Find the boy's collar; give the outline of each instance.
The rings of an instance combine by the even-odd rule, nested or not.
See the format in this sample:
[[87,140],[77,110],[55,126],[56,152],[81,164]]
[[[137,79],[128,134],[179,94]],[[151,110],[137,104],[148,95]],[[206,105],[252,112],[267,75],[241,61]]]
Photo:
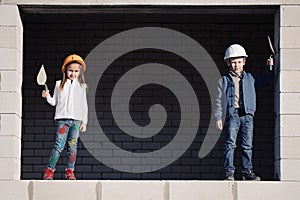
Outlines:
[[239,74],[233,71],[234,70],[229,70],[229,74],[232,76],[238,77],[242,79],[244,75],[245,71],[244,73],[244,69],[241,73],[242,74]]

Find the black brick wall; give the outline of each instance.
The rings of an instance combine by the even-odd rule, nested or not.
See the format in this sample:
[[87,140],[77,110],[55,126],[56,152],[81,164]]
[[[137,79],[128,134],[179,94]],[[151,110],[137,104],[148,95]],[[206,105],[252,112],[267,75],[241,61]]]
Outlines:
[[[226,14],[222,15],[212,14],[124,14],[117,14],[40,15],[30,14],[23,14],[24,34],[23,102],[22,141],[22,179],[41,179],[43,170],[48,160],[55,136],[54,108],[48,105],[41,97],[41,88],[36,83],[36,76],[41,65],[45,65],[48,75],[48,87],[53,90],[55,81],[61,78],[60,66],[64,58],[71,53],[77,53],[85,57],[97,45],[108,37],[128,29],[149,26],[169,28],[186,34],[202,45],[211,56],[222,74],[226,73],[226,68],[223,58],[224,51],[230,43],[241,43],[246,49],[249,56],[246,70],[263,75],[265,60],[269,55],[269,51],[266,36],[273,33],[273,16],[269,14]],[[155,60],[173,67],[186,77],[193,87],[198,96],[200,108],[206,112],[201,113],[201,126],[193,143],[187,151],[176,161],[163,169],[153,172],[137,174],[126,173],[111,169],[98,161],[85,149],[81,141],[79,141],[76,168],[77,179],[147,179],[196,180],[218,180],[223,178],[223,144],[224,140],[223,133],[214,148],[208,156],[200,160],[197,155],[204,136],[210,110],[206,108],[210,106],[208,93],[202,78],[186,61],[171,53],[158,50],[138,50],[124,55],[114,62],[105,73],[101,80],[101,90],[97,99],[97,106],[100,111],[98,117],[108,137],[121,147],[134,152],[143,152],[158,149],[171,140],[180,120],[180,111],[177,100],[169,90],[154,84],[145,86],[136,91],[131,100],[130,109],[132,118],[140,125],[147,124],[148,120],[146,115],[148,108],[153,102],[162,104],[168,112],[168,120],[162,132],[149,140],[133,140],[116,127],[110,111],[110,93],[116,81],[125,72],[135,66]],[[265,180],[273,180],[274,147],[273,142],[274,125],[273,102],[273,86],[257,90],[257,100],[258,108],[255,120],[254,149],[254,167],[257,173]],[[63,173],[66,161],[66,152],[64,151],[57,165],[56,179],[63,178]],[[239,147],[236,153],[236,161],[237,171],[241,171],[241,152]]]

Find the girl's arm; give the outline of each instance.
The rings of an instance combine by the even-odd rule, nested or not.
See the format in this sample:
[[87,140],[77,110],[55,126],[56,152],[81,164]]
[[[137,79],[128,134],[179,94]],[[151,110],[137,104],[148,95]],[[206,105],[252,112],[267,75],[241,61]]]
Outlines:
[[53,97],[51,97],[51,96],[48,91],[48,95],[46,97],[47,102],[52,106],[56,106],[57,102],[58,92],[59,88],[58,90],[59,85],[60,84],[56,83],[53,95]]
[[82,124],[80,128],[81,133],[82,132],[85,132],[86,130],[86,125],[88,121],[88,109],[87,100],[87,96],[86,92],[87,90],[87,86],[85,85],[84,84],[83,100],[83,112],[84,116]]

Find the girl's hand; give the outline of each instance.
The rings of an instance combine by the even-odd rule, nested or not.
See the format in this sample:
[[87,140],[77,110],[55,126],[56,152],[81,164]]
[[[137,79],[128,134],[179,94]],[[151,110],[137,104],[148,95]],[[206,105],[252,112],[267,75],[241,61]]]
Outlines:
[[86,124],[82,123],[80,127],[80,131],[83,132],[87,131],[86,130]]
[[49,90],[45,91],[44,89],[42,92],[42,97],[45,98],[49,96],[50,94],[49,95]]
[[220,130],[224,129],[223,128],[223,125],[222,120],[218,120],[216,123],[216,127]]

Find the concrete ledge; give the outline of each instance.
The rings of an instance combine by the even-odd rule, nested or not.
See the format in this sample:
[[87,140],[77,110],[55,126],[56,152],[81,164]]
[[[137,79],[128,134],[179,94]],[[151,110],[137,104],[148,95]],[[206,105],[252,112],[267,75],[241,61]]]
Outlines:
[[266,1],[256,0],[246,0],[242,1],[238,0],[209,0],[211,1],[203,0],[191,0],[187,1],[175,0],[169,1],[171,0],[146,0],[142,1],[136,0],[92,0],[94,1],[78,0],[73,1],[67,0],[54,0],[50,1],[38,0],[2,0],[2,4],[24,4],[24,5],[28,4],[33,5],[31,4],[55,5],[279,5],[298,4],[293,0],[270,0]]
[[146,200],[196,200],[200,199],[219,200],[254,200],[280,200],[285,199],[294,200],[299,199],[300,193],[300,182],[264,182],[236,181],[232,182],[224,181],[64,181],[60,180],[56,181],[44,181],[0,181],[0,187],[1,199],[10,200],[54,200],[74,200],[78,199],[99,200]]

